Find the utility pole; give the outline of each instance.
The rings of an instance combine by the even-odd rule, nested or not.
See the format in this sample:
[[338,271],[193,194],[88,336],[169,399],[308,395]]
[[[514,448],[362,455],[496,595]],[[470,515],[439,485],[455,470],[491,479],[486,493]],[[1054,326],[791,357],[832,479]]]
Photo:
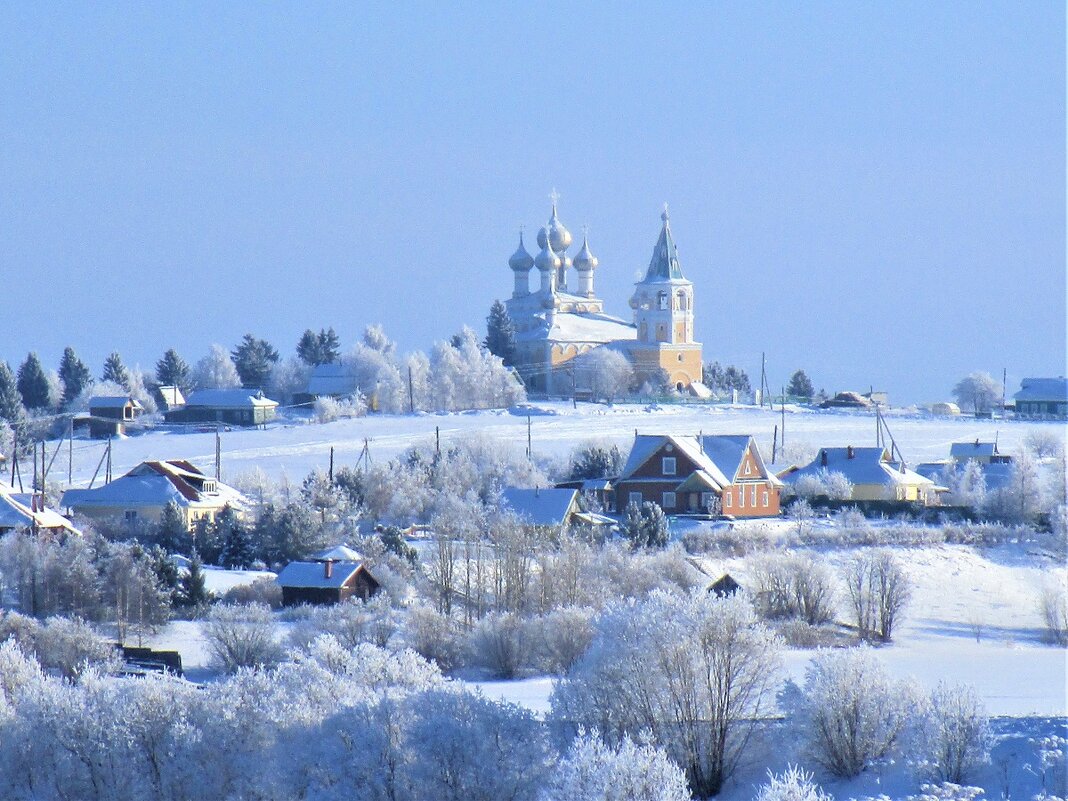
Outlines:
[[215,432],[215,477],[217,481],[221,481],[221,441],[220,426],[217,424]]
[[772,459],[771,463],[774,464],[777,462],[778,429],[777,423],[774,428],[773,435],[773,448]]
[[414,413],[414,400],[413,377],[412,367],[409,364],[408,371],[408,385],[410,409],[410,413]]
[[[10,485],[13,487],[15,482],[15,477],[17,472],[18,458],[18,429],[17,426],[14,430],[13,443],[12,460]],[[20,493],[21,491],[21,476],[20,478]]]
[[109,436],[106,453],[106,460],[105,483],[110,483],[112,480],[112,437]]
[[1003,382],[1001,404],[1001,410],[1003,414],[1006,406],[1007,375],[1007,368],[1003,367]]
[[532,460],[532,422],[530,413],[528,411],[527,420],[527,458]]
[[73,423],[73,415],[70,420],[68,436],[68,487],[72,482],[73,452],[73,432],[74,428]]
[[785,443],[785,386],[782,390],[781,409],[781,443],[784,449]]
[[329,456],[329,469],[328,474],[330,483],[333,484],[334,476],[334,446],[331,446]]
[[435,426],[435,452],[436,456],[440,457],[440,428],[437,426]]

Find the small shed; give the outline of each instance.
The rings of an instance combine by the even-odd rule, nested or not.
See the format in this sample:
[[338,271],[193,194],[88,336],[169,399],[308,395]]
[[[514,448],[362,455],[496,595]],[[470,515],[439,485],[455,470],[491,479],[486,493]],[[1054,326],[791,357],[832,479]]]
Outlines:
[[114,436],[124,436],[126,432],[126,423],[134,421],[144,411],[144,407],[135,399],[129,396],[99,396],[89,399],[89,433],[91,438],[104,439]]
[[931,407],[931,413],[937,416],[961,416],[961,411],[957,403],[947,402],[936,402]]
[[378,592],[380,584],[370,573],[362,562],[336,561],[328,559],[322,561],[302,561],[289,563],[275,579],[281,588],[283,606],[291,606],[304,603],[320,605],[335,604],[354,597],[366,600]]
[[180,388],[172,385],[160,385],[154,388],[153,394],[159,411],[166,413],[172,411],[182,408],[185,404],[185,398]]
[[741,589],[741,585],[729,574],[725,574],[710,585],[707,592],[714,594],[718,598],[733,596]]

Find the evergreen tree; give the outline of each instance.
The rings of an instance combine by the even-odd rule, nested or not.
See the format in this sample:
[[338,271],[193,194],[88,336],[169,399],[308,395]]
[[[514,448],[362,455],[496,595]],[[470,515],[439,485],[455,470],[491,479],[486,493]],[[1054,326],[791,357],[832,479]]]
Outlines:
[[189,554],[192,549],[192,542],[190,533],[183,514],[176,502],[170,500],[164,508],[156,532],[156,542],[162,549],[168,553]]
[[219,557],[220,565],[227,568],[247,568],[255,558],[255,551],[251,532],[237,518],[232,509],[228,505],[217,518],[217,522],[222,542],[222,547]]
[[49,405],[49,383],[36,353],[31,352],[18,370],[17,388],[22,398],[23,406],[28,409],[47,409]]
[[188,392],[190,385],[190,373],[189,366],[173,348],[166,351],[162,358],[156,363],[156,379],[160,385],[177,386],[183,393]]
[[103,381],[117,384],[122,386],[126,391],[130,391],[131,387],[129,374],[120,356],[117,352],[113,352],[105,359],[102,377]]
[[0,421],[5,421],[15,428],[22,424],[25,418],[25,411],[15,377],[7,363],[0,361]]
[[272,366],[279,361],[279,354],[266,340],[258,339],[247,333],[240,344],[233,350],[231,354],[244,387],[251,389],[261,389],[267,386]]
[[751,392],[750,380],[747,374],[743,369],[730,365],[724,370],[724,382],[727,388],[732,390],[736,390],[743,395]]
[[495,299],[487,319],[487,334],[483,344],[489,352],[501,358],[505,366],[513,365],[515,357],[515,327],[507,312],[506,308],[501,301]]
[[306,329],[298,342],[296,349],[298,358],[304,363],[309,366],[316,366],[320,364],[319,357],[319,345],[318,338],[314,332],[310,329]]
[[59,376],[63,386],[62,403],[64,407],[68,407],[83,391],[91,381],[91,375],[89,369],[76,355],[72,347],[67,346],[64,351],[59,368]]
[[332,327],[328,329],[321,329],[318,334],[307,328],[302,335],[297,345],[297,354],[299,359],[309,366],[315,366],[332,363],[338,360],[340,353],[340,340]]
[[609,448],[602,447],[595,445],[590,445],[576,452],[572,457],[569,479],[573,480],[597,479],[617,476],[621,472],[624,462],[618,447],[614,445]]
[[662,548],[667,544],[669,531],[667,518],[660,506],[651,502],[645,502],[640,505],[632,501],[626,508],[623,521],[623,536],[630,542],[632,549],[645,548]]
[[180,588],[180,577],[178,568],[171,556],[167,551],[157,545],[149,549],[146,555],[151,564],[152,570],[155,574],[157,584],[165,595],[169,604],[173,606]]
[[201,606],[211,601],[211,595],[206,586],[206,577],[200,559],[194,556],[186,573],[181,577],[177,597],[178,603],[183,606],[190,607]]
[[814,387],[811,381],[803,370],[798,369],[791,377],[786,389],[787,394],[794,397],[810,399],[814,396]]
[[405,542],[401,529],[393,525],[375,527],[380,539],[387,550],[406,560],[414,567],[417,559],[417,552],[414,547],[410,546]]
[[329,364],[337,361],[340,355],[340,341],[338,336],[332,327],[324,331],[321,329],[318,335],[318,343],[320,364]]

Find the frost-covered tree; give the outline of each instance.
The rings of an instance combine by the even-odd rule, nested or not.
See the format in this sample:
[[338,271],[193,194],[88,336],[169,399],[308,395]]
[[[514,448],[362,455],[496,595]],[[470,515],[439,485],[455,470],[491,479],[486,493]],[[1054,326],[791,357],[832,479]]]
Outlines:
[[167,350],[156,364],[155,376],[158,384],[166,386],[176,386],[184,393],[190,391],[190,372],[188,363],[172,348]]
[[220,605],[213,606],[203,627],[203,633],[213,660],[217,666],[229,673],[234,673],[241,668],[268,667],[275,665],[282,659],[283,649],[277,641],[274,621],[269,607],[262,604],[238,605]]
[[974,688],[966,685],[951,685],[941,681],[930,695],[921,720],[921,753],[925,760],[925,766],[931,777],[941,782],[961,784],[974,778],[977,770],[989,760],[992,736],[986,711]]
[[17,380],[17,387],[22,399],[22,405],[27,409],[47,409],[50,405],[50,388],[49,381],[35,352],[31,352],[19,368]]
[[571,455],[568,476],[570,480],[579,480],[615,477],[619,475],[624,465],[624,459],[618,447],[607,443],[588,442],[579,446]]
[[799,369],[792,374],[786,389],[788,395],[805,399],[811,399],[814,394],[814,387],[810,379],[802,369]]
[[[581,731],[553,771],[547,786],[539,797],[541,801],[617,801],[624,797],[630,801],[690,801],[685,775],[663,751],[650,743],[640,741],[636,743],[628,736],[624,736],[617,747],[608,747],[597,733]],[[765,801],[780,801],[775,797]]]
[[687,595],[671,594],[658,590],[643,599],[610,604],[597,621],[595,638],[588,652],[554,690],[551,700],[553,718],[596,730],[612,748],[620,744],[625,734],[635,738],[645,731],[684,770],[692,791],[698,798],[716,794],[739,765],[758,720],[769,711],[780,665],[780,640],[756,621],[750,603],[741,597],[717,599],[702,591]]
[[192,370],[191,379],[192,384],[195,389],[226,389],[242,387],[242,383],[232,358],[224,347],[214,343],[210,348],[209,353],[199,360]]
[[14,428],[23,423],[25,416],[25,410],[16,380],[7,362],[0,361],[0,420],[8,423]]
[[455,342],[440,342],[435,345],[430,356],[430,388],[432,409],[440,411],[479,408],[498,408],[511,406],[526,399],[525,390],[515,374],[499,358],[482,349],[473,331],[466,326],[455,337]]
[[848,650],[820,650],[808,667],[797,713],[797,722],[813,758],[833,775],[845,778],[855,777],[878,761],[889,758],[898,748],[913,722],[914,713],[921,701],[912,684],[891,679],[870,648],[862,647]]
[[962,409],[972,409],[974,413],[989,412],[995,407],[1001,398],[1002,386],[991,376],[985,372],[973,372],[959,381],[952,389],[952,393]]
[[130,378],[129,373],[122,360],[119,352],[112,352],[105,360],[102,375],[102,381],[120,385],[128,392],[130,391]]
[[165,505],[156,529],[155,538],[157,544],[169,554],[190,554],[192,550],[192,541],[185,517],[177,503],[172,500]]
[[505,366],[512,366],[514,362],[516,344],[515,337],[515,327],[503,303],[496,299],[492,305],[487,320],[487,332],[484,342],[485,348],[492,354],[500,358]]
[[396,353],[396,343],[389,338],[381,324],[376,323],[367,325],[363,333],[362,340],[364,345],[383,354],[387,357],[393,359]]
[[267,387],[273,366],[279,361],[279,355],[276,349],[263,339],[258,339],[250,333],[244,336],[242,340],[231,353],[233,361],[243,386],[252,389],[263,389]]
[[287,403],[291,403],[296,395],[307,391],[311,369],[299,359],[291,357],[285,359],[281,359],[272,366],[267,389],[272,398]]
[[977,510],[984,508],[987,502],[987,491],[985,473],[980,462],[969,458],[963,465],[948,464],[943,470],[940,477],[943,483],[949,490],[947,501]]
[[871,550],[858,553],[843,569],[848,601],[859,635],[863,639],[876,638],[884,642],[890,641],[893,631],[911,600],[911,582],[904,568],[891,550]]
[[793,488],[794,493],[800,498],[811,501],[820,498],[826,498],[830,500],[849,500],[852,496],[853,486],[846,476],[839,471],[832,471],[822,468],[814,474],[805,474],[795,482]]
[[825,792],[813,780],[813,775],[797,766],[790,766],[781,774],[768,773],[768,782],[760,787],[754,801],[833,801],[833,797]]
[[91,381],[90,369],[78,358],[72,347],[68,346],[63,352],[58,373],[62,384],[62,403],[64,407],[69,406],[83,391]]
[[662,548],[667,544],[669,536],[669,527],[667,518],[660,506],[652,502],[645,502],[640,505],[632,500],[626,507],[622,524],[622,534],[630,543],[632,548]]
[[575,376],[575,386],[580,389],[587,389],[594,400],[604,400],[610,402],[626,394],[634,382],[635,375],[633,365],[622,353],[605,347],[598,347],[573,359],[569,365]]
[[1049,509],[1053,504],[1047,505],[1044,495],[1044,484],[1035,458],[1029,451],[1023,450],[1015,456],[1009,470],[1009,480],[1005,485],[987,493],[986,511],[1004,521],[1018,523],[1033,521],[1038,514]]

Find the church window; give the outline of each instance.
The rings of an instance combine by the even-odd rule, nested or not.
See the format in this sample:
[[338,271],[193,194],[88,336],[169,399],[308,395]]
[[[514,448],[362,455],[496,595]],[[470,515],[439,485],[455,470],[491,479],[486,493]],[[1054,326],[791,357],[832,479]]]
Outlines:
[[685,293],[680,291],[677,296],[678,304],[678,309],[684,311],[687,309],[687,298]]
[[660,292],[658,295],[658,306],[659,310],[668,310],[668,298],[666,292]]

